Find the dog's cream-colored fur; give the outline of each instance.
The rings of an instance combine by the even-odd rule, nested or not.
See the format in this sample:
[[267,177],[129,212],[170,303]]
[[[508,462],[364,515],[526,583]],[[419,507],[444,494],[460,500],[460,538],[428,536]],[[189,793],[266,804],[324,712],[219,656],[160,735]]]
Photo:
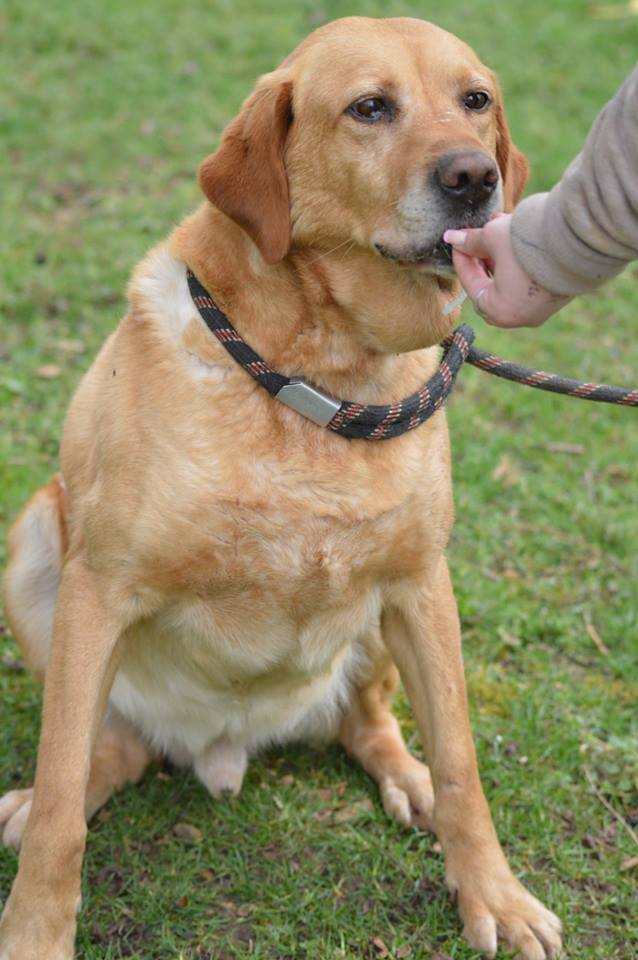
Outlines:
[[[386,442],[347,441],[276,402],[229,357],[200,319],[187,290],[188,264],[250,344],[283,374],[303,376],[334,395],[367,403],[387,403],[415,391],[436,369],[438,343],[454,323],[442,310],[459,288],[434,264],[410,262],[459,220],[432,176],[439,159],[451,151],[469,151],[496,163],[501,176],[485,216],[513,203],[524,185],[527,164],[511,143],[495,77],[461,41],[423,21],[348,18],[315,31],[274,72],[263,78],[199,173],[207,201],[139,264],[130,283],[128,313],[100,352],[73,399],[64,429],[60,474],[32,498],[12,528],[5,596],[10,623],[30,665],[45,684],[43,723],[34,790],[13,791],[0,801],[4,843],[22,847],[19,871],[0,923],[0,960],[71,960],[87,819],[126,781],[137,781],[156,753],[192,766],[215,798],[238,793],[249,756],[263,744],[335,736],[378,782],[386,811],[402,823],[436,829],[445,854],[447,885],[457,895],[466,937],[473,947],[493,956],[499,939],[529,960],[555,957],[560,947],[559,922],[514,879],[498,843],[479,780],[467,711],[458,620],[444,554],[452,522],[449,443],[443,411],[413,432]],[[389,706],[400,672],[413,706],[431,771],[409,755]],[[346,108],[358,98],[382,95],[395,104],[391,121],[361,123]],[[464,95],[477,88],[489,92],[493,104],[482,113],[465,108]]]

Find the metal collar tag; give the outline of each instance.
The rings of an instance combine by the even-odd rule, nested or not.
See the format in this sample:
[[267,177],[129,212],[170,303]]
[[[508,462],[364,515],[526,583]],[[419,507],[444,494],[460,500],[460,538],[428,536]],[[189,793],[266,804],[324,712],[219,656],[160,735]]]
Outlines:
[[309,384],[300,378],[291,378],[290,382],[282,387],[275,395],[277,400],[301,414],[316,424],[322,426],[327,426],[340,408],[341,403],[335,400]]

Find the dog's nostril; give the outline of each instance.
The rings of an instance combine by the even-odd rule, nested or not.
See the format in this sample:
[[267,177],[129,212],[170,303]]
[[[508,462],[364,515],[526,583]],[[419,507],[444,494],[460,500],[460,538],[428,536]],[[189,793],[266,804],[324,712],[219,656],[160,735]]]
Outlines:
[[470,183],[470,178],[467,172],[461,171],[453,182],[444,185],[451,189],[460,192],[466,191]]

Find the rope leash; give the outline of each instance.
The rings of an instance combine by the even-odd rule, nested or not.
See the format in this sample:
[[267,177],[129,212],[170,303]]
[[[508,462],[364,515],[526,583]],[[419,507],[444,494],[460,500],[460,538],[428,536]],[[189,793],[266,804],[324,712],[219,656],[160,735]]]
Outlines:
[[472,330],[471,344],[465,357],[466,362],[492,375],[533,388],[582,399],[634,407],[638,407],[638,389],[628,389],[605,384],[586,382],[527,367],[517,364],[473,346],[474,332],[468,325],[463,325],[441,343],[444,349],[453,339],[459,329]]
[[[193,273],[187,268],[187,280],[192,299],[206,325],[237,363],[272,396],[312,421],[347,438],[377,440],[388,439],[414,429],[431,417],[443,404],[451,392],[463,363],[467,362],[493,375],[535,388],[588,400],[638,407],[638,389],[630,390],[608,385],[585,382],[518,365],[474,346],[475,332],[468,324],[459,325],[442,343],[443,354],[438,368],[430,380],[410,396],[390,404],[376,405],[337,400],[298,377],[288,377],[276,371],[244,340]],[[455,300],[446,310],[457,305]]]

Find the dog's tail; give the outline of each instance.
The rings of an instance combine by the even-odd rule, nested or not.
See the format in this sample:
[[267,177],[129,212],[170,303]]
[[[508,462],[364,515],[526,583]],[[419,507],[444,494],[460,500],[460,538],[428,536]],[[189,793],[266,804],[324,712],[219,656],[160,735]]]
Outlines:
[[31,498],[14,523],[9,534],[9,562],[4,581],[4,605],[10,627],[22,650],[25,660],[40,680],[44,678],[53,629],[53,620],[67,538],[64,484],[61,475],[57,475]]

